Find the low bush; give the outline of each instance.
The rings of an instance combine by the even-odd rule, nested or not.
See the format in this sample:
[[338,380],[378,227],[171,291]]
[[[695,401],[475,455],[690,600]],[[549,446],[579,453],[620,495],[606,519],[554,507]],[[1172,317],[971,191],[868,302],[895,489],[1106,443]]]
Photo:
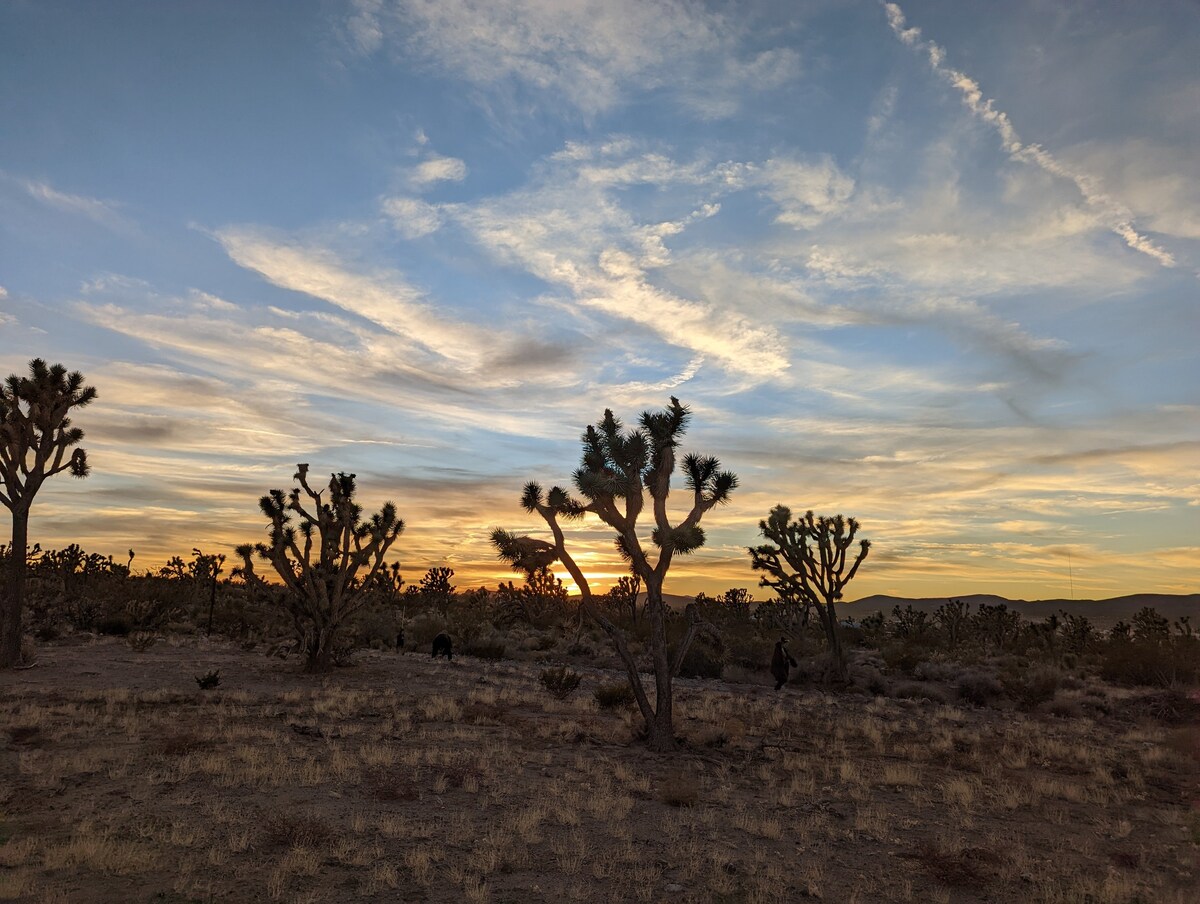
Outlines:
[[503,640],[495,636],[489,636],[463,645],[462,652],[480,659],[491,660],[499,660],[505,658],[506,645]]
[[130,648],[137,652],[144,652],[154,645],[158,639],[156,634],[151,631],[138,630],[133,632],[128,635],[127,641]]
[[542,670],[539,676],[540,684],[554,697],[559,700],[564,700],[572,694],[579,686],[582,679],[581,675],[565,667],[556,667]]
[[891,697],[902,699],[923,700],[943,704],[951,702],[951,694],[940,686],[924,682],[904,681],[896,684],[891,691]]
[[1056,669],[1045,667],[1035,667],[1020,673],[1010,673],[1002,676],[1001,680],[1005,693],[1023,710],[1031,710],[1042,704],[1053,700],[1059,686],[1061,675]]
[[630,708],[635,704],[635,696],[633,690],[626,681],[601,685],[593,690],[593,697],[598,707],[603,710],[608,710]]
[[1000,681],[990,674],[981,672],[969,671],[959,675],[956,685],[956,689],[960,699],[977,706],[986,706],[1004,694],[1004,688]]
[[133,630],[134,625],[130,616],[125,613],[116,613],[99,618],[95,623],[96,630],[101,634],[113,636],[127,637]]
[[717,652],[699,644],[694,644],[688,650],[683,659],[679,673],[681,677],[701,679],[721,679],[724,663]]

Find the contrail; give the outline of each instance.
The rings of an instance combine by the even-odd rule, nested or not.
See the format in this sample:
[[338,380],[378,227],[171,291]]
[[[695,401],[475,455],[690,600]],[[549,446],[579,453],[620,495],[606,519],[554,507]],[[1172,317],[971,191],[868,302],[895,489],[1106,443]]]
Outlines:
[[996,130],[1010,159],[1032,164],[1053,175],[1070,181],[1077,187],[1087,204],[1105,218],[1111,231],[1117,235],[1132,249],[1150,256],[1166,267],[1175,267],[1175,259],[1169,252],[1159,247],[1134,227],[1132,211],[1100,190],[1091,177],[1070,170],[1039,145],[1022,143],[1007,114],[995,108],[993,100],[984,97],[978,83],[962,72],[945,65],[945,50],[932,41],[922,40],[920,28],[908,27],[904,14],[897,4],[885,1],[884,6],[891,29],[902,43],[927,54],[933,71],[962,94],[964,103],[971,112]]

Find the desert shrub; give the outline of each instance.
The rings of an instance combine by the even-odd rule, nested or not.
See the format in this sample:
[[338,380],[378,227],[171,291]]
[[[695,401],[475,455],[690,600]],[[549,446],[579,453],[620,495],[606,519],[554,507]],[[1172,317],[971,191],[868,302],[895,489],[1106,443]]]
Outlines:
[[850,680],[852,684],[876,696],[887,696],[889,691],[889,684],[882,671],[871,665],[859,664],[851,667],[850,674]]
[[913,670],[913,674],[916,679],[922,681],[934,681],[952,683],[957,679],[961,670],[957,664],[940,661],[926,661],[918,664]]
[[829,653],[797,658],[798,665],[792,672],[791,681],[798,684],[806,683],[828,685],[838,682],[840,669],[838,665]]
[[156,634],[152,631],[140,630],[136,630],[129,634],[127,640],[129,647],[137,652],[143,652],[149,649],[158,639]]
[[969,703],[979,706],[985,706],[1003,695],[1004,687],[996,677],[988,673],[969,671],[959,675],[956,684],[956,689],[960,699]]
[[891,696],[900,699],[925,700],[943,704],[951,702],[951,694],[939,685],[916,681],[903,681],[898,683],[891,689]]
[[89,598],[66,599],[62,609],[63,615],[68,624],[77,631],[91,631],[97,629],[97,625],[104,615],[104,605],[97,600]]
[[1061,676],[1060,687],[1067,690],[1080,690],[1084,687],[1084,683],[1082,679],[1076,675],[1069,674],[1065,674]]
[[1158,692],[1145,695],[1132,701],[1134,712],[1139,710],[1154,719],[1168,725],[1194,724],[1200,722],[1200,693],[1196,692],[1189,693],[1179,688],[1172,688]]
[[1061,677],[1056,669],[1045,667],[1037,667],[1017,673],[1007,673],[1001,677],[1001,682],[1007,695],[1023,710],[1030,710],[1053,699],[1057,691]]
[[922,641],[928,638],[934,628],[928,612],[916,610],[909,604],[903,610],[898,606],[894,607],[892,612],[891,633],[895,638],[917,641]]
[[692,645],[684,656],[679,673],[681,677],[703,679],[720,679],[724,664],[719,654],[710,648],[697,643]]
[[471,655],[477,659],[504,659],[504,650],[508,647],[503,638],[496,635],[492,635],[462,644],[462,652]]
[[539,681],[550,694],[557,699],[564,700],[572,694],[578,687],[583,677],[566,667],[556,667],[542,670],[539,676]]
[[928,656],[928,651],[923,647],[911,642],[886,644],[880,651],[882,657],[889,669],[895,670],[911,676]]
[[[1128,633],[1115,632],[1102,654],[1100,672],[1105,679],[1118,684],[1136,686],[1169,687],[1176,684],[1194,684],[1200,681],[1200,639],[1190,632],[1190,626],[1182,622],[1178,623],[1177,634],[1164,637],[1157,633],[1160,625],[1147,616],[1146,623]],[[1136,634],[1140,629],[1141,639]]]
[[410,620],[405,629],[407,643],[413,644],[418,648],[427,647],[431,644],[434,637],[443,632],[449,633],[449,626],[445,616],[435,612],[422,612]]
[[397,636],[402,626],[395,608],[381,605],[368,605],[356,613],[347,621],[346,632],[356,648],[380,650],[394,648]]
[[1071,699],[1057,698],[1046,704],[1046,711],[1059,718],[1082,718],[1086,713],[1086,709],[1082,702],[1076,698]]
[[134,627],[132,620],[127,613],[121,612],[105,616],[97,621],[95,625],[97,631],[105,635],[126,637],[133,631]]
[[1106,680],[1123,685],[1162,686],[1169,683],[1169,671],[1162,659],[1161,652],[1156,645],[1138,644],[1124,638],[1111,640],[1103,654],[1100,673]]
[[182,609],[171,601],[155,597],[153,598],[134,598],[125,602],[123,612],[128,616],[134,632],[144,632],[161,631],[167,623],[183,615]]
[[593,697],[598,707],[604,710],[631,708],[635,702],[635,698],[633,690],[627,682],[614,682],[596,687],[593,692]]
[[875,612],[861,619],[858,624],[858,628],[861,635],[861,642],[875,648],[880,646],[887,633],[889,628],[886,616],[883,612]]

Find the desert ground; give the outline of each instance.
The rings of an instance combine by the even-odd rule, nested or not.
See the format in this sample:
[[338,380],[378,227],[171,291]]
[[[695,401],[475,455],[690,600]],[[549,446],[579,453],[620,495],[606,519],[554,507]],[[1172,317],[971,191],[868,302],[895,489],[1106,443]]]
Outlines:
[[[0,900],[28,902],[624,901],[757,902],[804,899],[846,902],[1195,902],[1200,834],[1200,732],[1143,717],[1122,690],[1084,687],[1071,693],[1105,698],[1105,710],[1065,716],[786,688],[680,680],[677,718],[685,743],[677,755],[651,755],[635,742],[635,713],[599,709],[591,691],[622,676],[587,668],[578,691],[562,702],[545,693],[534,664],[457,658],[449,663],[418,652],[363,654],[356,665],[319,678],[299,674],[297,664],[201,638],[171,638],[139,654],[118,639],[83,636],[41,648],[36,667],[0,675]],[[219,668],[220,686],[200,691],[194,677]]]

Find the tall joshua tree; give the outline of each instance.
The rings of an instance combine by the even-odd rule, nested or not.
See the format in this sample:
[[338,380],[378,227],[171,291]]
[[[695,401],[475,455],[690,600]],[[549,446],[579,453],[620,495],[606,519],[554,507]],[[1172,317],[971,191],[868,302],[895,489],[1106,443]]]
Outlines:
[[[648,747],[656,751],[674,750],[672,683],[693,640],[701,631],[712,630],[693,605],[688,607],[686,632],[673,650],[668,643],[663,585],[674,556],[693,552],[706,542],[700,519],[715,506],[727,502],[738,481],[732,472],[721,470],[717,458],[690,454],[681,459],[686,485],[691,491],[691,507],[680,521],[672,523],[666,506],[677,459],[676,449],[689,421],[689,411],[672,396],[670,406],[661,412],[643,411],[637,428],[625,431],[610,410],[584,433],[582,463],[572,476],[579,500],[557,485],[546,494],[537,482],[527,483],[520,502],[527,511],[539,514],[551,531],[552,543],[497,530],[491,538],[501,557],[522,570],[556,560],[562,562],[581,592],[583,610],[605,629],[623,663],[646,729]],[[645,614],[651,628],[650,649],[655,691],[653,702],[644,687],[624,632],[595,606],[588,580],[567,549],[562,523],[592,513],[614,530],[617,550],[643,584],[647,595]],[[638,522],[648,499],[654,524],[647,539],[639,535]]]
[[759,525],[760,532],[770,543],[748,549],[754,570],[765,572],[759,586],[774,588],[784,599],[799,599],[816,610],[822,624],[838,677],[844,681],[846,674],[846,663],[835,605],[842,597],[844,588],[854,576],[870,549],[870,540],[860,540],[857,555],[848,563],[848,552],[854,543],[860,524],[853,518],[846,519],[841,514],[831,517],[815,517],[811,510],[798,520],[792,520],[790,508],[778,504]]
[[[361,506],[355,502],[355,474],[338,473],[331,476],[328,501],[323,498],[325,490],[314,491],[307,480],[308,464],[299,464],[294,478],[300,485],[287,494],[277,488],[260,498],[260,508],[269,520],[269,543],[245,544],[236,549],[244,564],[237,571],[247,583],[265,589],[267,583],[254,571],[253,554],[270,563],[284,584],[283,600],[306,655],[305,671],[324,672],[333,668],[337,634],[344,621],[368,603],[370,587],[385,568],[384,557],[405,526],[392,502],[386,502],[378,513],[363,521]],[[292,513],[299,517],[298,525],[292,525]]]
[[20,656],[29,513],[34,498],[46,478],[65,471],[79,478],[87,477],[89,467],[85,449],[75,448],[84,435],[81,429],[72,426],[69,415],[72,409],[85,406],[96,398],[96,388],[84,385],[84,378],[80,372],[68,373],[62,365],[47,366],[44,360],[37,358],[29,362],[29,376],[10,375],[0,388],[0,500],[11,512],[13,525],[3,600],[0,606],[0,668],[13,667]]

